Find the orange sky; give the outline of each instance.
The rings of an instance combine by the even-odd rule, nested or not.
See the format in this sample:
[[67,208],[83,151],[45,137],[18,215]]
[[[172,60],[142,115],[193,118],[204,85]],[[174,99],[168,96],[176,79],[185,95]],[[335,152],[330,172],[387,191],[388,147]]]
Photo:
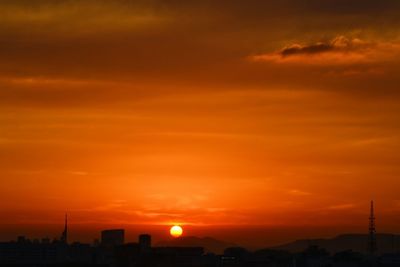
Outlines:
[[0,234],[9,231],[11,225],[47,225],[61,223],[65,211],[69,212],[73,225],[106,225],[111,226],[185,224],[204,229],[194,233],[207,234],[207,230],[222,225],[254,225],[270,227],[300,227],[366,231],[369,200],[376,199],[379,231],[400,231],[400,199],[398,195],[400,168],[400,91],[400,35],[399,2],[390,0],[318,1],[228,1],[104,1],[33,1],[16,0],[0,2]]

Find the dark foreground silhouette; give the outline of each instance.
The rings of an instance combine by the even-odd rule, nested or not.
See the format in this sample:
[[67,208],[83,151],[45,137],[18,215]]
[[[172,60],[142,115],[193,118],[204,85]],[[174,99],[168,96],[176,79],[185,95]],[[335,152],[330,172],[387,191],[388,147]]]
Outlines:
[[[350,250],[339,251],[335,253],[331,253],[326,250],[312,244],[301,252],[291,252],[279,249],[265,249],[251,252],[241,247],[228,247],[220,254],[206,253],[203,247],[185,246],[165,246],[151,247],[151,235],[140,235],[137,243],[124,243],[124,231],[119,229],[102,231],[102,241],[91,245],[79,243],[68,244],[65,233],[60,240],[51,241],[47,239],[31,241],[20,236],[17,241],[0,243],[0,266],[24,266],[28,267],[45,266],[75,266],[134,267],[244,267],[357,267],[371,266],[400,267],[400,253],[391,253],[371,255]],[[173,244],[180,244],[176,240]]]

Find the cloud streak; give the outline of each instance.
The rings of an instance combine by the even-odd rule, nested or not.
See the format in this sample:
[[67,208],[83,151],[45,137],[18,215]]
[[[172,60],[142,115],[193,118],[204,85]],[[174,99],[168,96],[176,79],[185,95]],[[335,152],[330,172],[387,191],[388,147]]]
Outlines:
[[306,45],[294,44],[284,48],[280,51],[280,55],[283,57],[293,56],[296,55],[315,54],[331,52],[348,52],[362,50],[372,45],[357,38],[349,39],[343,36],[339,36],[328,42],[319,42],[312,44]]
[[271,53],[267,53],[251,56],[249,60],[256,62],[270,62],[282,64],[325,65],[342,65],[365,64],[370,64],[394,60],[392,59],[400,54],[400,44],[396,42],[366,40],[368,41],[357,38],[350,38],[343,36],[338,36],[328,41],[311,43],[306,45],[297,43],[291,44],[277,51]]

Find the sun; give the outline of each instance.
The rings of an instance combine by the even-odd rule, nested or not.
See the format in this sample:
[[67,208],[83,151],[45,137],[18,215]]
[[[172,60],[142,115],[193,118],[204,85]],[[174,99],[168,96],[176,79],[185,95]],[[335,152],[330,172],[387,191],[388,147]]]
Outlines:
[[170,228],[170,232],[171,236],[176,238],[181,236],[183,232],[183,230],[181,226],[175,225]]

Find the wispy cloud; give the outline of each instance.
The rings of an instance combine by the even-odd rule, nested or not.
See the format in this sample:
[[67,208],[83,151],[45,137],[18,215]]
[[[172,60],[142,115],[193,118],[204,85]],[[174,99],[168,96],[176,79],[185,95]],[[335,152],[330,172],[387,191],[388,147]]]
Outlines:
[[289,190],[288,193],[295,196],[308,196],[312,194],[309,192],[297,189],[291,189],[293,190]]
[[[165,21],[166,17],[156,16],[149,8],[139,4],[124,5],[118,1],[91,1],[79,2],[63,1],[51,2],[37,1],[31,5],[16,3],[10,3],[2,4],[0,11],[0,23],[10,25],[15,29],[22,30],[25,25],[30,25],[33,32],[51,31],[52,28],[57,28],[60,33],[66,34],[92,32],[105,30],[109,31],[125,29],[137,29],[146,26],[158,24]],[[41,29],[43,25],[47,25],[46,29]],[[66,23],[69,26],[61,26]]]
[[348,210],[352,209],[356,207],[356,204],[352,203],[345,203],[343,204],[337,204],[326,207],[327,210]]
[[124,210],[127,206],[127,201],[125,200],[115,200],[110,203],[109,203],[99,206],[93,208],[90,210],[97,211],[119,211]]

